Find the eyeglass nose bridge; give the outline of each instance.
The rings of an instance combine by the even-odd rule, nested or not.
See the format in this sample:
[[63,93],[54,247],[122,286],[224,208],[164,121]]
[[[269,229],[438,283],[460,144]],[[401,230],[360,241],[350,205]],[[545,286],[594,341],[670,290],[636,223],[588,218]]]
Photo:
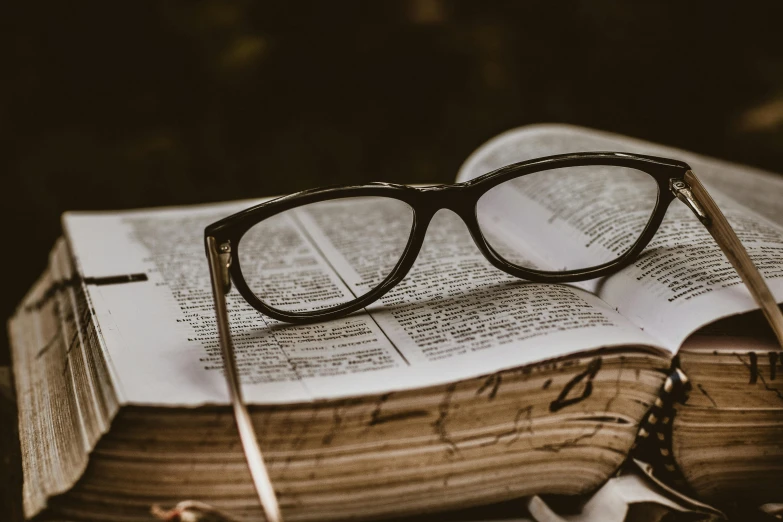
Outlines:
[[464,219],[471,213],[475,203],[464,185],[438,185],[420,188],[420,194],[421,198],[419,202],[421,210],[426,210],[428,215],[432,216],[442,209],[447,209],[452,211]]
[[487,243],[477,219],[476,212],[477,194],[466,185],[455,184],[457,185],[440,185],[420,188],[420,199],[417,206],[417,224],[420,228],[419,237],[417,243],[419,248],[425,239],[426,232],[433,218],[443,209],[452,211],[463,223],[481,253],[498,267],[504,269],[500,262],[495,262],[495,257]]

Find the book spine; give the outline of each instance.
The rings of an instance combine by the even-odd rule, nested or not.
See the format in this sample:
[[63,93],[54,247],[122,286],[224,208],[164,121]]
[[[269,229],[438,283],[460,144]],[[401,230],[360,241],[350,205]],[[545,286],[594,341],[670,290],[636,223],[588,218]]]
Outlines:
[[663,383],[658,397],[640,424],[635,443],[631,451],[633,457],[650,465],[656,478],[685,494],[694,495],[684,477],[674,457],[672,443],[673,420],[677,413],[676,408],[677,403],[684,403],[691,386],[688,378],[683,371],[676,367],[676,359],[675,366]]

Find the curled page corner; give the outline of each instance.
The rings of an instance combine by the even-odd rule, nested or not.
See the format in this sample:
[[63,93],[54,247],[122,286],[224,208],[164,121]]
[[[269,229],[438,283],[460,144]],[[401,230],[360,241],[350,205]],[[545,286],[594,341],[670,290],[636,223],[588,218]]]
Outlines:
[[708,505],[691,498],[666,486],[652,475],[652,467],[646,463],[634,459],[635,466],[622,474],[607,481],[584,505],[579,514],[559,515],[538,496],[531,497],[527,502],[527,509],[536,522],[626,522],[632,507],[645,505],[647,520],[660,520],[671,511],[702,514],[708,517],[726,518],[722,512]]

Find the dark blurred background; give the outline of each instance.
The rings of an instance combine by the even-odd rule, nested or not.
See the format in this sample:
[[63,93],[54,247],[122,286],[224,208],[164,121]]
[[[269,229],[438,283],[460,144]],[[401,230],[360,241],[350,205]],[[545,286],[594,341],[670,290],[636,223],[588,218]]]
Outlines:
[[[194,203],[280,194],[320,185],[381,180],[400,182],[449,182],[466,156],[488,138],[511,127],[538,122],[566,122],[622,133],[783,172],[783,39],[781,33],[783,2],[626,2],[602,0],[567,2],[535,1],[518,2],[415,0],[391,2],[225,1],[11,3],[5,9],[0,118],[3,244],[4,279],[0,315],[6,319],[45,266],[49,249],[60,232],[59,216],[67,209],[113,209]],[[5,329],[0,337],[0,365],[9,362]]]

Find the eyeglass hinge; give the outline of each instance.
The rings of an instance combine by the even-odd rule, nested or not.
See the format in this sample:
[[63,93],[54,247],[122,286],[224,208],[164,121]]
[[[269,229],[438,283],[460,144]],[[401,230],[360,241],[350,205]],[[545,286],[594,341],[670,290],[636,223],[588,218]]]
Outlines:
[[701,206],[697,201],[694,196],[689,185],[682,180],[674,178],[670,179],[669,187],[672,193],[687,206],[689,207],[702,223],[706,226],[710,225],[711,221]]
[[221,274],[220,275],[224,294],[228,294],[231,289],[231,278],[229,270],[232,262],[231,247],[230,242],[224,242],[219,245],[218,249]]

